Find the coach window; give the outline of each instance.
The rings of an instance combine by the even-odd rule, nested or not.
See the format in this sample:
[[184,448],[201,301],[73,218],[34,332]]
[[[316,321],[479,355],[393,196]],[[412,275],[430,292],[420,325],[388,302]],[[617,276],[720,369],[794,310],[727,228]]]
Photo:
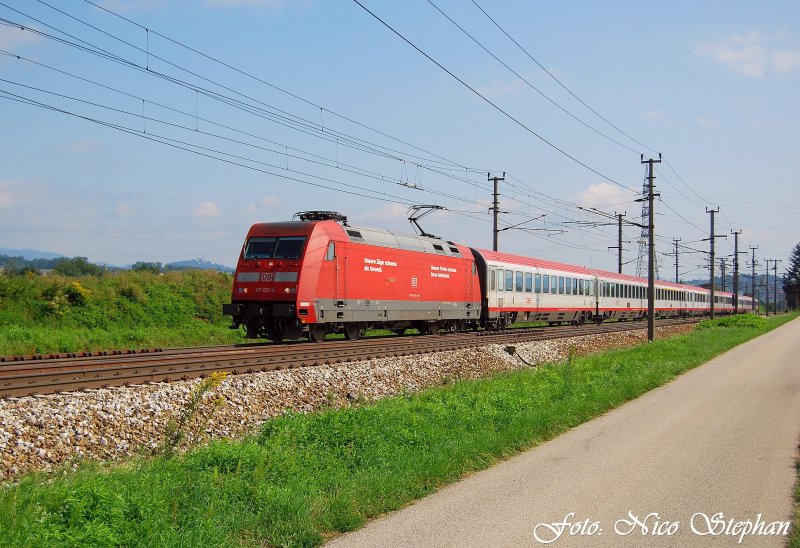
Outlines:
[[516,281],[515,288],[516,292],[523,292],[524,287],[523,286],[523,276],[522,272],[517,271],[516,274]]
[[490,290],[494,291],[496,288],[496,271],[494,270],[490,270],[489,275],[490,273]]
[[503,291],[505,290],[504,279],[504,270],[500,269],[499,271],[498,269],[498,289],[499,291]]
[[513,291],[514,288],[513,271],[507,270],[505,272],[505,290],[508,291]]
[[533,291],[533,274],[531,273],[525,273],[525,292],[529,293]]
[[577,291],[578,281],[576,278],[573,278],[572,281],[572,293],[573,295],[577,295]]
[[542,275],[538,273],[536,274],[535,275],[535,289],[534,289],[536,293],[541,293],[542,291]]
[[564,294],[565,287],[564,282],[564,277],[558,277],[558,293],[560,294]]
[[328,246],[326,256],[326,260],[329,261],[333,261],[335,258],[335,242],[331,241]]

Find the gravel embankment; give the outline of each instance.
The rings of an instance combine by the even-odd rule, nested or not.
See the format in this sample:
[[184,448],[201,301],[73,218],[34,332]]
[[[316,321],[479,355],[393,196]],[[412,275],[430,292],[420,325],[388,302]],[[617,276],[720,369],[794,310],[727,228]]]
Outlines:
[[[195,380],[0,400],[0,481],[12,479],[30,470],[51,470],[65,464],[75,466],[80,459],[115,460],[159,447],[168,421],[178,415],[192,388],[200,381]],[[471,379],[497,372],[527,367],[517,357],[509,355],[500,344],[475,349],[441,352],[427,355],[389,358],[287,370],[229,376],[209,397],[223,395],[227,401],[206,425],[206,434],[212,438],[236,437],[250,432],[265,420],[290,409],[306,413],[324,406],[342,407],[357,398],[370,400],[415,391],[453,379]],[[619,347],[631,346],[646,339],[646,330],[625,332],[516,344],[518,355],[535,364],[565,360],[571,349],[578,355]],[[691,331],[693,325],[657,328],[661,337]]]

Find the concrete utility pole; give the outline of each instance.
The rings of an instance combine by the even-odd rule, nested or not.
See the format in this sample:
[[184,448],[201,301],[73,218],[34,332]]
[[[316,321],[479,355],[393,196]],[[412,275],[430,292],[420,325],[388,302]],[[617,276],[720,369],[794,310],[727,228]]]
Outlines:
[[738,246],[738,236],[743,231],[739,230],[737,231],[731,230],[731,232],[734,236],[735,241],[734,246],[734,251],[733,266],[734,270],[733,279],[733,286],[734,312],[738,314],[739,310],[738,302],[739,294],[739,261],[738,257],[739,253]]
[[681,240],[680,238],[673,238],[674,247],[675,261],[674,265],[675,267],[675,283],[680,283],[679,280],[679,245],[678,245]]
[[774,277],[773,275],[774,280],[773,293],[773,301],[775,310],[774,311],[774,315],[777,315],[778,311],[777,296],[777,263],[782,262],[782,260],[773,260],[773,271]]
[[715,239],[719,237],[727,237],[723,235],[715,235],[715,214],[719,212],[719,206],[715,209],[710,209],[706,208],[706,212],[710,214],[710,296],[710,318],[714,320],[715,314],[715,294],[714,279],[715,275],[714,271],[715,255]]
[[720,261],[721,283],[721,291],[725,292],[726,288],[726,258],[721,256]]
[[[623,219],[626,215],[626,213],[615,213],[614,216],[617,220],[618,230],[618,242],[617,246],[608,246],[608,249],[615,249],[618,253],[618,273],[622,273],[623,259],[623,234],[622,230],[623,224]],[[611,218],[610,214],[599,212],[594,208],[593,209],[601,215]]]
[[622,230],[624,213],[619,213],[621,214],[616,214],[618,221],[618,273],[622,274],[623,258],[623,248],[622,244],[623,240],[623,232]]
[[758,246],[751,246],[750,249],[752,252],[752,258],[751,265],[752,271],[751,275],[752,277],[751,281],[752,285],[752,308],[754,313],[758,312],[756,301],[757,297],[757,287],[755,273],[755,267],[757,263],[755,256],[755,250],[758,249]]
[[661,155],[659,152],[659,160],[651,159],[645,160],[641,154],[641,164],[648,163],[648,189],[647,196],[642,198],[648,201],[649,208],[648,215],[648,315],[648,341],[652,342],[654,339],[654,317],[655,281],[655,265],[654,228],[654,197],[657,196],[654,192],[654,163],[661,163]]
[[765,289],[765,315],[768,316],[769,314],[769,264],[773,259],[765,259],[766,265]]
[[505,172],[503,172],[503,177],[492,177],[490,173],[487,174],[488,180],[493,182],[493,206],[490,208],[493,213],[493,250],[498,252],[498,239],[499,231],[498,226],[499,204],[498,181],[505,181]]

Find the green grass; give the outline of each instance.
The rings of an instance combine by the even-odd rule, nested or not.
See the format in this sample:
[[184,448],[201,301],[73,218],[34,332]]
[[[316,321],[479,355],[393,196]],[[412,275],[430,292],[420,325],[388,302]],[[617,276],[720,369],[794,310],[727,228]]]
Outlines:
[[402,506],[466,475],[549,439],[651,389],[726,350],[795,318],[796,314],[769,318],[763,327],[712,327],[651,344],[573,359],[570,363],[502,374],[486,379],[462,382],[340,410],[330,410],[309,414],[288,414],[266,422],[258,435],[242,441],[218,441],[177,458],[139,458],[120,466],[88,465],[64,476],[33,474],[0,491],[0,543],[15,546],[259,546],[264,545],[315,546],[333,534],[361,527],[368,519]]
[[208,271],[185,271],[161,275],[143,272],[129,272],[74,278],[59,276],[0,277],[0,355],[150,347],[203,345],[243,342],[243,332],[229,330],[230,318],[222,316],[222,304],[229,301],[232,282],[231,275]]

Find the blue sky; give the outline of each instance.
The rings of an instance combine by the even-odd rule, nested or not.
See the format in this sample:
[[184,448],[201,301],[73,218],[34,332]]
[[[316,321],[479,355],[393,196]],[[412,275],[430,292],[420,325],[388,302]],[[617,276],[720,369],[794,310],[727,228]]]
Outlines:
[[[0,50],[18,56],[0,55],[0,146],[0,247],[34,248],[124,265],[138,260],[169,261],[198,257],[233,265],[250,223],[289,219],[296,210],[333,209],[350,216],[351,222],[411,232],[405,213],[409,204],[438,204],[448,209],[426,217],[426,230],[469,245],[491,248],[490,186],[486,171],[509,174],[501,185],[501,225],[535,229],[502,231],[500,250],[615,270],[616,227],[585,225],[608,220],[579,210],[577,204],[636,219],[642,209],[631,189],[640,191],[645,173],[639,154],[666,160],[656,168],[658,252],[669,252],[673,238],[681,238],[680,269],[683,278],[703,278],[709,221],[704,208],[720,206],[717,234],[741,228],[740,249],[757,244],[756,258],[784,259],[800,238],[796,166],[800,61],[800,9],[795,2],[673,2],[649,5],[639,2],[476,2],[555,78],[551,77],[502,33],[471,0],[361,1],[370,10],[511,117],[506,116],[411,47],[352,0],[93,0],[128,21],[81,0],[2,0]],[[639,228],[625,227],[625,272],[634,273]],[[437,11],[437,6],[524,79],[519,79]],[[662,278],[674,276],[673,258],[660,254]],[[733,238],[718,240],[718,255],[733,254]],[[228,68],[175,42],[229,64]],[[18,101],[38,101],[47,110]]]

